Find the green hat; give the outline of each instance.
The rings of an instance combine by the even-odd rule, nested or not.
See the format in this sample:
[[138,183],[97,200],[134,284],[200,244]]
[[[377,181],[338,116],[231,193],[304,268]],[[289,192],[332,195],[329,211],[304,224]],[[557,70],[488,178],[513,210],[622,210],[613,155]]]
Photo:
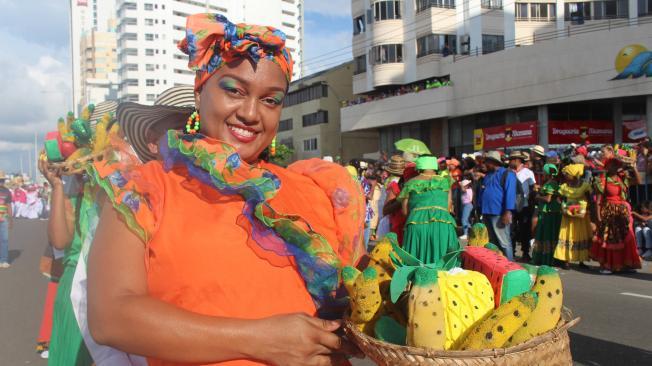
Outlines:
[[420,156],[416,161],[416,169],[419,170],[438,170],[438,162],[436,157],[432,156]]
[[558,174],[558,168],[553,164],[545,164],[543,168],[544,172],[548,175],[555,176]]

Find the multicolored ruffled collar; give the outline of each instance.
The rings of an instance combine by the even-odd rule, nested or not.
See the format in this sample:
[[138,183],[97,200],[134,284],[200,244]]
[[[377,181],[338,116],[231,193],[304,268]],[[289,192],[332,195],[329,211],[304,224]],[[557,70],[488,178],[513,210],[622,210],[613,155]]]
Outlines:
[[318,308],[332,304],[339,282],[340,260],[330,244],[318,233],[302,228],[310,226],[299,217],[276,212],[268,203],[277,193],[281,186],[281,181],[269,170],[248,164],[241,159],[233,146],[207,137],[200,134],[190,135],[171,130],[160,140],[159,147],[164,166],[167,171],[180,166],[187,168],[189,175],[225,195],[240,195],[245,201],[243,214],[251,226],[252,237],[261,248],[281,256],[292,258]]

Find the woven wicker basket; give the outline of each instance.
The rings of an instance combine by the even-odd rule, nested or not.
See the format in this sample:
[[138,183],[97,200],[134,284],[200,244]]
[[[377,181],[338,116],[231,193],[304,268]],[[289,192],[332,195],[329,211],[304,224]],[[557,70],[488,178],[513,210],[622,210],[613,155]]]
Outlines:
[[84,172],[88,164],[91,164],[96,161],[101,161],[105,158],[105,154],[111,150],[106,148],[105,150],[87,155],[73,161],[69,161],[54,163],[48,163],[47,167],[48,171],[55,172],[61,175],[73,175],[78,174]]
[[573,319],[570,310],[564,308],[561,319],[556,329],[511,348],[476,351],[438,351],[419,348],[395,345],[378,340],[361,333],[349,320],[345,321],[345,331],[348,336],[361,350],[369,358],[381,366],[444,365],[467,366],[482,366],[486,365],[501,366],[531,366],[535,365],[558,366],[567,366],[573,364],[570,349],[570,342],[567,330],[581,320],[577,318]]

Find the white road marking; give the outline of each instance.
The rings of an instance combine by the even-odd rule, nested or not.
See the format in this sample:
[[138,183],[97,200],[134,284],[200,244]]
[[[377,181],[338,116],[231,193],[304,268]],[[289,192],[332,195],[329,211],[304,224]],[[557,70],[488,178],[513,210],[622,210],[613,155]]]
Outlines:
[[624,292],[619,294],[623,295],[637,297],[643,298],[650,299],[652,300],[652,296],[645,295],[633,293]]

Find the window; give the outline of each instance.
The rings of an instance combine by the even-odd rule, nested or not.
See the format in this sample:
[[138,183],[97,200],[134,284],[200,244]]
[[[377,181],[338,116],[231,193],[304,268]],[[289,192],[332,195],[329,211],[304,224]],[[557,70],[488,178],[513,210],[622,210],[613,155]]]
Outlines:
[[293,129],[293,119],[291,118],[289,119],[281,120],[279,123],[278,132],[289,131]]
[[124,33],[120,36],[120,40],[137,40],[137,34],[135,33]]
[[424,36],[417,39],[417,57],[422,57],[431,54],[438,53],[442,53],[446,45],[448,45],[450,53],[455,54],[456,52],[456,44],[455,35],[446,35],[433,34]]
[[365,32],[365,28],[364,15],[354,18],[353,27],[354,31],[354,35],[357,35],[361,33]]
[[307,87],[299,89],[295,91],[289,93],[284,100],[284,107],[287,107],[299,104],[313,100],[321,98],[328,97],[328,88],[327,84],[318,83]]
[[124,18],[124,24],[127,25],[137,25],[137,18]]
[[147,79],[146,82],[146,86],[154,86],[155,84],[155,83],[154,79]]
[[502,9],[502,0],[481,0],[481,8],[488,9]]
[[153,64],[146,64],[146,71],[155,71],[155,65]]
[[502,50],[504,49],[504,36],[500,35],[484,35],[483,33],[482,40],[482,48],[483,54],[486,54]]
[[152,19],[145,19],[145,25],[148,26],[153,26],[154,24],[154,20]]
[[531,3],[530,6],[530,19],[533,20],[547,20],[548,18],[548,4],[544,3]]
[[375,21],[389,20],[394,19],[401,19],[401,1],[377,1],[374,5],[374,17]]
[[417,0],[416,4],[417,8],[417,12],[420,12],[432,7],[445,8],[455,8],[455,0]]
[[139,96],[136,94],[130,94],[126,96],[126,100],[130,102],[138,102],[139,100]]
[[303,140],[303,150],[307,152],[310,151],[317,151],[318,149],[317,138],[313,138],[309,139]]
[[361,74],[366,72],[366,59],[365,55],[363,55],[355,57],[354,62],[354,75],[356,75]]
[[125,67],[126,70],[129,71],[138,71],[138,64],[126,64]]
[[638,0],[638,15],[641,16],[652,15],[652,0]]
[[574,22],[572,24],[583,24],[585,20],[591,20],[591,3],[577,2],[573,3],[565,3],[565,20]]
[[328,123],[328,111],[323,110],[319,110],[319,111],[313,113],[307,114],[302,116],[302,123],[303,127],[306,127],[319,124]]
[[174,73],[179,74],[190,75],[194,75],[195,73],[189,70],[181,69],[174,69]]
[[152,11],[153,9],[153,4],[145,3],[144,5],[144,9],[148,11]]
[[134,48],[128,48],[123,50],[122,54],[130,56],[137,56],[138,54],[138,50]]
[[373,65],[391,63],[402,63],[402,44],[391,44],[389,45],[382,45],[376,46],[371,49],[369,54],[370,62]]
[[126,79],[123,83],[124,85],[129,86],[139,86],[138,79]]
[[149,102],[154,102],[156,99],[156,95],[154,94],[147,94],[146,96],[146,100]]
[[282,25],[289,28],[295,28],[295,25],[290,23],[284,22],[282,22]]
[[145,34],[145,40],[148,41],[153,41],[154,39],[154,34]]
[[516,20],[528,20],[528,4],[526,3],[515,3],[516,8],[515,13],[516,16]]
[[145,51],[146,56],[154,56],[154,49],[146,49]]
[[291,138],[285,138],[287,139],[282,139],[278,142],[281,144],[286,146],[291,149],[294,149],[293,139]]

